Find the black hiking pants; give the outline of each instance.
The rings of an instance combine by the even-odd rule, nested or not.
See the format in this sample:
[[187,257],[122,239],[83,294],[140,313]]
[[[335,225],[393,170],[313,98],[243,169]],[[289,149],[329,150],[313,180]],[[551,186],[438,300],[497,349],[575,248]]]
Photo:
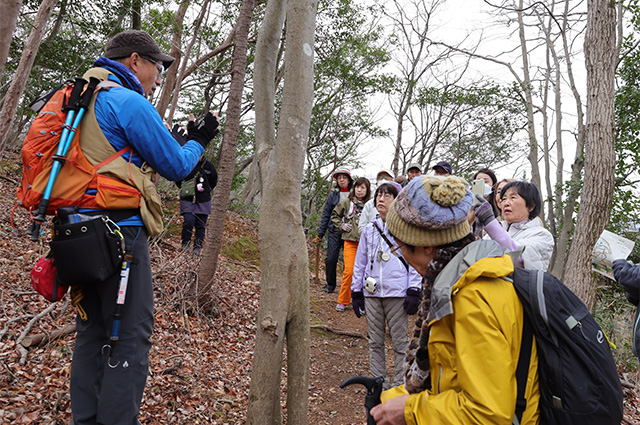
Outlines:
[[343,247],[343,242],[341,238],[341,233],[328,231],[327,234],[327,249],[325,262],[326,276],[326,285],[325,290],[329,292],[334,292],[336,287],[336,279],[337,265],[340,251]]

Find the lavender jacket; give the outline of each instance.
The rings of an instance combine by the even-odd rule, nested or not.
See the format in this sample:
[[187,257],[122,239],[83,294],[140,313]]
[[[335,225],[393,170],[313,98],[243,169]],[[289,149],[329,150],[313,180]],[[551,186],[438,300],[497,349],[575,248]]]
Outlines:
[[[378,230],[374,226],[374,222],[383,231],[391,243],[394,244],[394,240],[379,215],[363,229],[356,254],[351,288],[352,292],[362,292],[367,297],[405,297],[408,288],[421,289],[422,276],[410,265],[408,271],[397,256],[389,253],[391,249],[381,236]],[[377,282],[376,292],[372,294],[364,289],[365,279],[372,276]],[[388,261],[378,260],[378,251],[387,252],[390,257]]]

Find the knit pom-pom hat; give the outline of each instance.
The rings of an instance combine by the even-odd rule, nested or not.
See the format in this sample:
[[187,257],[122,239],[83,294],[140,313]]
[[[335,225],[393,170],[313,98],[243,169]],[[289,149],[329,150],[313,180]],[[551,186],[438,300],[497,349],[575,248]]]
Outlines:
[[447,244],[461,239],[471,231],[467,218],[473,202],[473,196],[468,189],[468,184],[464,179],[454,176],[421,176],[413,179],[400,193],[391,205],[387,216],[386,223],[394,237],[407,244],[415,246],[438,246]]

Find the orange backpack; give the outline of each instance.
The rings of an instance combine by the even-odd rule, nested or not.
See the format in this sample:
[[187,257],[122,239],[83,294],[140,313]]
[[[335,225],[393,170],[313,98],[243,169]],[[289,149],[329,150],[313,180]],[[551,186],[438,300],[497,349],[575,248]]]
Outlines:
[[[66,108],[75,84],[83,80],[79,79],[75,82],[67,81],[62,88],[57,90],[41,109],[31,126],[23,143],[22,152],[23,173],[21,184],[17,191],[18,204],[31,212],[36,210],[43,196],[49,179],[67,115]],[[91,207],[95,207],[95,197],[85,194],[88,188],[97,186],[97,170],[132,148],[129,146],[115,153],[94,167],[87,159],[80,148],[79,135],[82,125],[80,125],[64,159],[63,164],[53,186],[46,214],[53,215],[56,209],[62,206],[75,205]],[[100,90],[98,85],[93,96]]]

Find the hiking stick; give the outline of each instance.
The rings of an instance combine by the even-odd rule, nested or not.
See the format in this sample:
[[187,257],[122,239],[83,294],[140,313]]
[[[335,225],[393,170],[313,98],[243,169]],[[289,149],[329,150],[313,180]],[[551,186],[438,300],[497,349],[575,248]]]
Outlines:
[[367,425],[377,425],[374,419],[370,414],[370,410],[377,405],[381,403],[380,397],[383,387],[384,378],[381,376],[375,378],[359,376],[353,376],[345,380],[340,384],[340,388],[344,388],[349,385],[356,384],[361,384],[365,386],[367,390],[367,394],[365,397],[365,408],[367,420]]
[[319,258],[320,244],[316,244],[315,247],[315,283],[319,285]]
[[76,78],[73,89],[70,96],[68,106],[62,108],[67,111],[67,117],[63,129],[60,141],[55,155],[53,155],[53,162],[51,172],[42,198],[39,204],[31,226],[28,232],[32,241],[38,241],[42,224],[45,220],[53,186],[60,170],[66,160],[66,156],[68,149],[76,134],[77,130],[85,111],[88,107],[99,80],[92,77],[88,86],[84,90],[84,85],[88,82],[81,78]]

